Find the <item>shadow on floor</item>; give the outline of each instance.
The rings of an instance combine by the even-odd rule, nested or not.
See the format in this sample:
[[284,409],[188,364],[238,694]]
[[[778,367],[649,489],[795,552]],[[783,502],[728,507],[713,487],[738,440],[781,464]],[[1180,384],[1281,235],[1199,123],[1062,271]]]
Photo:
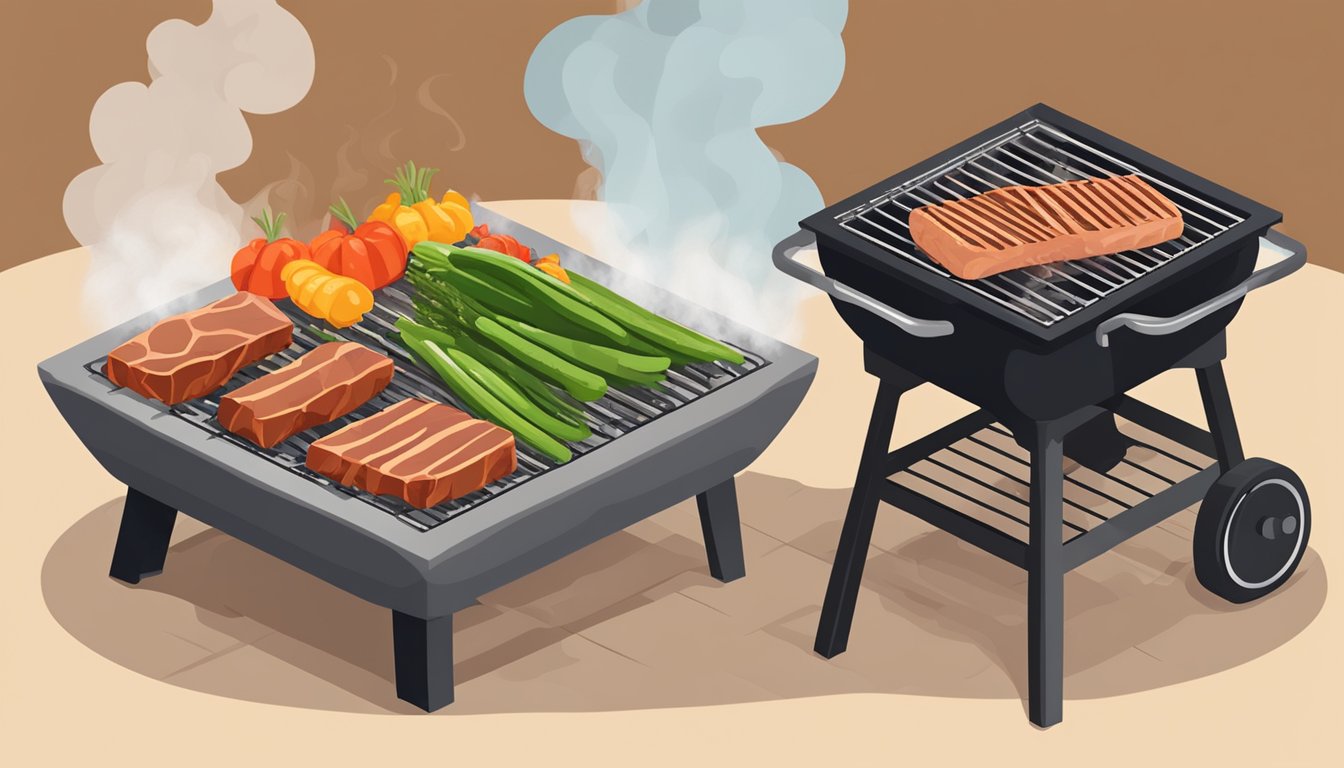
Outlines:
[[[950,697],[1018,698],[1025,689],[1025,574],[887,506],[880,512],[848,652],[828,662],[811,652],[812,638],[848,491],[810,488],[785,479],[749,474],[738,479],[749,577],[724,586],[707,575],[694,503],[679,505],[494,592],[456,616],[457,702],[442,714],[511,711],[592,711],[731,703],[853,692],[881,692]],[[178,686],[258,702],[355,712],[419,712],[394,698],[389,613],[181,515],[164,573],[130,588],[105,575],[122,505],[119,498],[95,508],[60,537],[45,559],[41,586],[52,616],[80,642],[118,665]],[[1203,591],[1192,574],[1189,549],[1194,514],[1189,510],[1072,573],[1066,581],[1066,693],[1069,698],[1105,697],[1178,683],[1245,663],[1285,643],[1309,624],[1323,606],[1328,584],[1322,561],[1310,550],[1290,583],[1270,598],[1243,607],[1227,604]]]

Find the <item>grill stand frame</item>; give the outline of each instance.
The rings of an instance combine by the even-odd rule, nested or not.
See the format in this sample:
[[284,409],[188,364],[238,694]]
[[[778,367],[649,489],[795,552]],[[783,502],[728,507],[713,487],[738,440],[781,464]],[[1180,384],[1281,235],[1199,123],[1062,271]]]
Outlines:
[[[1028,711],[1031,722],[1045,728],[1063,720],[1064,574],[1198,502],[1222,473],[1242,460],[1243,451],[1222,366],[1226,353],[1225,333],[1220,333],[1172,367],[1195,369],[1209,427],[1207,431],[1124,394],[1100,405],[1085,406],[1057,419],[1014,425],[1030,452],[1029,539],[1025,542],[888,479],[917,462],[993,423],[996,417],[982,409],[891,452],[889,445],[901,395],[923,383],[922,379],[872,351],[865,350],[865,369],[880,380],[860,463],[823,604],[814,649],[828,659],[846,650],[864,566],[879,503],[887,502],[968,543],[1028,571]],[[1216,462],[1121,512],[1067,542],[1062,538],[1065,475],[1063,469],[1065,437],[1070,433],[1109,411],[1201,454],[1218,457]]]
[[[423,618],[392,609],[392,624],[395,686],[398,697],[430,713],[454,702],[453,643],[453,614]],[[178,510],[129,485],[109,572],[112,578],[131,584],[161,573],[165,565],[172,532]],[[745,576],[745,564],[734,476],[730,477],[695,495],[705,545],[710,575],[726,584]]]

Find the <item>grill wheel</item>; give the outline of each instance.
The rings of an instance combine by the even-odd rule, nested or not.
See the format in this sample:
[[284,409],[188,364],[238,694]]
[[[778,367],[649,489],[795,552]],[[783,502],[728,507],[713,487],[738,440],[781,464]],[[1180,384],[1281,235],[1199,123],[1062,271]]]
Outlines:
[[1205,496],[1197,516],[1194,538],[1194,565],[1197,579],[1209,591],[1233,603],[1245,603],[1271,593],[1290,578],[1305,552],[1310,532],[1310,506],[1306,490],[1297,475],[1287,467],[1262,458],[1250,458],[1235,466],[1220,477]]

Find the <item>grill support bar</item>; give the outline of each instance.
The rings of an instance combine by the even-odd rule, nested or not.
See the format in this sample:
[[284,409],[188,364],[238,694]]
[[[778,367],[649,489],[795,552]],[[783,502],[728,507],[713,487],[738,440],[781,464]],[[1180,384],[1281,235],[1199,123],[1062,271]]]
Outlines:
[[697,506],[711,575],[719,581],[727,583],[745,576],[745,566],[738,506],[734,479],[730,478],[697,495]]
[[1244,460],[1244,454],[1233,412],[1228,387],[1221,363],[1197,370],[1196,375],[1204,406],[1206,417],[1213,435],[1216,454],[1223,471],[1227,471]]
[[110,568],[111,577],[130,584],[137,584],[144,578],[158,574],[162,571],[178,511],[134,488],[128,488]]
[[888,447],[901,394],[923,383],[916,376],[870,352],[866,356],[866,369],[881,379],[820,618],[814,649],[827,659],[845,651],[879,502],[885,501],[956,537],[1027,571],[1028,655],[1028,708],[1031,722],[1046,728],[1063,720],[1064,574],[1201,500],[1228,465],[1243,456],[1222,369],[1226,341],[1221,334],[1188,356],[1179,367],[1194,367],[1210,424],[1207,431],[1125,395],[1105,404],[1113,413],[1202,455],[1219,458],[1205,467],[1177,458],[1195,472],[1111,516],[1096,515],[1102,522],[1076,535],[1064,518],[1064,461],[1066,437],[1105,411],[1099,406],[1086,406],[1058,419],[1017,425],[1029,449],[1029,462],[1004,452],[1002,458],[1031,464],[1027,520],[1005,513],[1028,527],[1026,541],[901,483],[894,475],[921,476],[913,465],[933,462],[932,455],[989,430],[1005,435],[991,414],[981,409],[893,451]]
[[1060,530],[1063,520],[1063,453],[1064,435],[1057,422],[1036,424],[1031,457],[1030,507],[1030,537],[1027,549],[1028,593],[1028,663],[1029,713],[1031,721],[1042,728],[1062,721],[1064,631],[1063,578],[1066,571]]
[[451,615],[429,619],[424,619],[393,610],[392,620],[396,692],[398,697],[426,711],[433,711],[453,702],[454,694],[452,628],[453,624]]
[[842,530],[821,614],[814,650],[824,657],[831,658],[846,649],[863,570],[881,496],[879,485],[887,477],[883,467],[887,460],[889,445],[900,396],[919,382],[910,375],[907,382],[883,377],[879,385],[854,487]]

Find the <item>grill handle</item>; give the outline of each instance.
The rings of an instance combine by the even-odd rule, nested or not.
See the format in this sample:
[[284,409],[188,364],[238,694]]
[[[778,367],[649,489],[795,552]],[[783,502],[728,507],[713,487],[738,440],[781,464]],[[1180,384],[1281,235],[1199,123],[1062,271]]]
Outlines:
[[1270,266],[1257,270],[1236,287],[1178,315],[1167,317],[1158,317],[1129,313],[1120,314],[1102,321],[1096,329],[1096,342],[1103,347],[1109,347],[1109,334],[1122,327],[1147,335],[1165,335],[1177,332],[1247,295],[1251,291],[1281,279],[1301,268],[1307,261],[1307,250],[1304,244],[1275,230],[1269,230],[1264,237],[1259,238],[1261,248],[1285,257]]
[[799,250],[815,245],[815,235],[801,230],[780,241],[773,249],[773,262],[779,270],[828,294],[838,300],[853,304],[874,313],[912,336],[927,338],[951,335],[954,331],[953,323],[943,320],[930,320],[913,317],[873,298],[795,260],[794,256]]

